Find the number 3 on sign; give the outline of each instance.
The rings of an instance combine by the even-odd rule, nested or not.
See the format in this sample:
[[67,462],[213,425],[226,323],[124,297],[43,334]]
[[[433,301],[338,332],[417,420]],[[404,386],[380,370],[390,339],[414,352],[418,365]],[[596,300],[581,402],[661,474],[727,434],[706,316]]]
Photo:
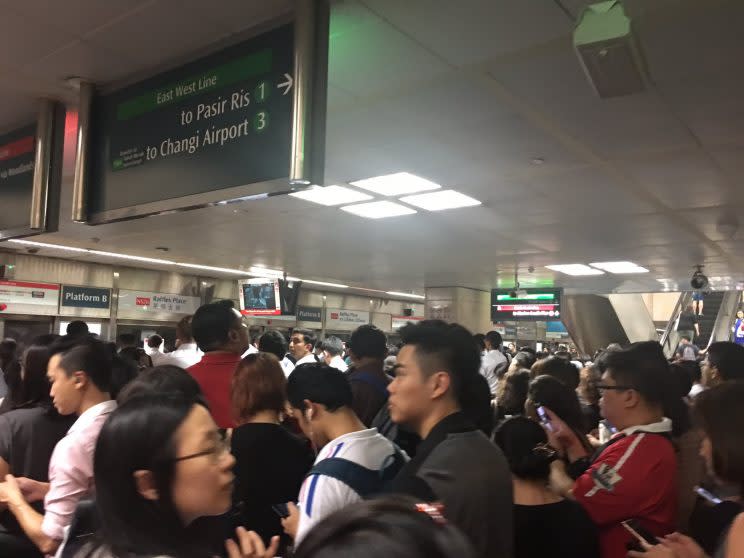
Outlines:
[[255,116],[253,120],[253,124],[255,132],[261,132],[268,127],[269,119],[269,114],[265,111],[259,111]]

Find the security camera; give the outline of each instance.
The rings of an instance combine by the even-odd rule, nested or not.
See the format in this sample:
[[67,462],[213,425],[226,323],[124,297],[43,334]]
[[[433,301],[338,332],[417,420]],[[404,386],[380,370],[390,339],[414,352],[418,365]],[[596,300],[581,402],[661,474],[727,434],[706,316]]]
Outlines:
[[509,296],[512,298],[518,298],[518,292],[515,290],[511,291],[510,290]]
[[691,287],[695,290],[699,290],[703,289],[708,286],[709,282],[707,276],[702,273],[702,266],[697,266],[697,271],[695,271],[691,279],[690,283]]

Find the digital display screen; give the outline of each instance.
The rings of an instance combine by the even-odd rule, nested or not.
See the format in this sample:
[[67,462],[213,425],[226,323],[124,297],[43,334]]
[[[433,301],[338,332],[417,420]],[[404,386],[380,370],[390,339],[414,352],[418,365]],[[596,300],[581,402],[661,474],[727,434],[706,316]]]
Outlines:
[[240,295],[241,312],[243,315],[256,316],[264,316],[281,315],[281,307],[279,289],[279,281],[274,279],[252,279],[241,282]]
[[561,289],[534,289],[493,289],[491,296],[491,318],[492,322],[515,321],[556,321],[561,319]]

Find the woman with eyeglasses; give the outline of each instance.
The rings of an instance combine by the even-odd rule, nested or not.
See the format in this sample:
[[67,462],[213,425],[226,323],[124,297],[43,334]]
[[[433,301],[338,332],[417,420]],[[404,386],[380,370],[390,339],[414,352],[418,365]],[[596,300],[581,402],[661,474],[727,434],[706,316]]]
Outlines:
[[[230,508],[233,488],[233,466],[235,462],[212,417],[199,400],[180,396],[154,393],[136,396],[128,400],[113,412],[102,429],[96,445],[94,460],[94,477],[96,488],[96,499],[101,525],[97,541],[87,545],[76,556],[96,558],[209,558],[213,554],[189,526],[200,517],[224,514]],[[266,549],[259,536],[241,528],[236,531],[236,540],[229,540],[224,544],[228,558],[268,558],[274,555],[279,541],[278,537],[272,539],[270,548]]]

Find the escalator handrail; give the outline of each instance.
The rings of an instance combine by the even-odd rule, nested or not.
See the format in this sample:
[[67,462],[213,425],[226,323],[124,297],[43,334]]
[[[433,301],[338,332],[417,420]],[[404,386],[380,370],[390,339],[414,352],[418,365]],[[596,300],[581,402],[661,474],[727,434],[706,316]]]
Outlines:
[[707,350],[713,342],[721,340],[716,338],[716,334],[721,326],[724,319],[727,322],[726,329],[728,335],[725,340],[729,340],[730,336],[730,327],[731,317],[734,316],[741,300],[741,291],[726,291],[724,294],[714,323],[709,338],[708,342],[705,348]]
[[692,295],[692,291],[682,291],[674,308],[668,323],[661,338],[661,344],[664,349],[671,348],[669,345],[672,331],[683,308],[685,308],[691,299]]

